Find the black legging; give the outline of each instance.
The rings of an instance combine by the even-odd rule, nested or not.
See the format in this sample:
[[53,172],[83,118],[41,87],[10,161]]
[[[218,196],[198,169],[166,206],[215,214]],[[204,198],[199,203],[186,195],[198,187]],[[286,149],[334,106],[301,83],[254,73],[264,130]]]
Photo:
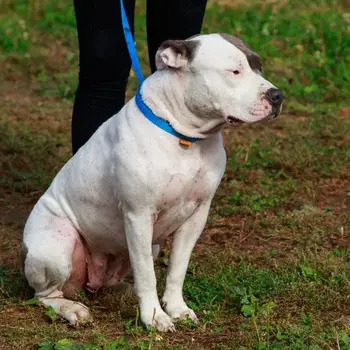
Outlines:
[[[72,144],[74,153],[85,143],[101,124],[123,107],[125,100],[125,92],[131,64],[122,29],[119,0],[73,0],[76,14],[80,54],[80,66],[79,83],[74,104],[72,122]],[[162,41],[169,39],[185,39],[200,32],[207,0],[147,0],[147,32],[150,61],[152,72],[155,71],[155,54]],[[134,23],[133,19],[135,0],[123,0],[132,30],[134,30]]]

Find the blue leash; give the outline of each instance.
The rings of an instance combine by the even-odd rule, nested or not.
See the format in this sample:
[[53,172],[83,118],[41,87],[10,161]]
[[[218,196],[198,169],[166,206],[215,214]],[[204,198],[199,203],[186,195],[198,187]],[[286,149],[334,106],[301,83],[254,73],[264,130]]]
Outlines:
[[142,72],[139,60],[137,54],[135,46],[133,37],[131,31],[124,6],[123,0],[120,0],[122,22],[124,34],[132,64],[133,68],[140,83],[138,87],[137,92],[135,97],[135,101],[137,105],[140,110],[148,120],[160,128],[169,133],[179,138],[182,145],[190,146],[194,142],[201,140],[200,138],[188,137],[178,132],[173,128],[169,122],[162,118],[154,114],[150,108],[146,104],[143,100],[141,93],[141,88],[145,78]]
[[122,22],[124,34],[132,64],[133,67],[137,77],[140,82],[141,85],[145,79],[142,72],[137,54],[132,34],[128,20],[124,6],[123,0],[120,0],[121,12]]

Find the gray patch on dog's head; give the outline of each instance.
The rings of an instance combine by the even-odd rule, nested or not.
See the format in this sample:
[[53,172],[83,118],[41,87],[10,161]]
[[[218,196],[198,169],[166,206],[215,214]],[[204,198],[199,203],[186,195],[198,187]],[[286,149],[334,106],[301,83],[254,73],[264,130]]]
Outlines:
[[246,55],[249,64],[251,68],[251,69],[255,70],[262,71],[262,66],[260,58],[258,54],[250,49],[243,40],[242,40],[238,38],[224,33],[220,33],[220,36],[224,39],[232,44]]
[[193,59],[197,50],[199,45],[199,41],[193,40],[168,40],[164,42],[160,46],[159,50],[163,50],[168,48],[171,47],[175,52],[180,54],[184,57],[188,59],[190,63]]

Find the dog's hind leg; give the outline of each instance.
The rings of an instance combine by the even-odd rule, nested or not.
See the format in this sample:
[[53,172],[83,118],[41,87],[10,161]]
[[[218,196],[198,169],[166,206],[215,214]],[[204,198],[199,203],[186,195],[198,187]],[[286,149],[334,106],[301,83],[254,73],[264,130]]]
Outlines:
[[87,307],[80,303],[64,298],[66,294],[65,290],[73,291],[78,288],[82,288],[86,282],[86,265],[84,253],[84,248],[80,239],[79,235],[67,219],[54,217],[48,219],[32,213],[28,220],[24,231],[23,250],[26,254],[24,258],[24,273],[30,285],[34,288],[36,297],[45,305],[54,309],[56,314],[69,321],[70,325],[77,325],[91,320],[91,316]]

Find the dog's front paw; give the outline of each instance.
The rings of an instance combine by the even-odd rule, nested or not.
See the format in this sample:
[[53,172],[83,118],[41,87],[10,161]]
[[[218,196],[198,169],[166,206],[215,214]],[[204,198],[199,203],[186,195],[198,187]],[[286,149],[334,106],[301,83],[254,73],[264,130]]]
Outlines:
[[188,316],[193,322],[197,323],[198,319],[196,315],[193,310],[189,308],[183,300],[173,303],[175,302],[167,302],[163,300],[163,305],[167,314],[169,315],[172,320],[179,319],[183,319],[187,317]]
[[142,310],[142,307],[141,310],[141,319],[143,323],[147,326],[153,326],[159,331],[164,332],[171,331],[169,332],[174,332],[175,331],[175,327],[170,317],[160,308],[153,307],[155,308],[149,308]]
[[164,332],[171,331],[169,332],[174,332],[175,331],[175,327],[171,319],[162,309],[158,310],[158,316],[157,314],[157,310],[152,320],[152,325],[157,328],[158,331]]

